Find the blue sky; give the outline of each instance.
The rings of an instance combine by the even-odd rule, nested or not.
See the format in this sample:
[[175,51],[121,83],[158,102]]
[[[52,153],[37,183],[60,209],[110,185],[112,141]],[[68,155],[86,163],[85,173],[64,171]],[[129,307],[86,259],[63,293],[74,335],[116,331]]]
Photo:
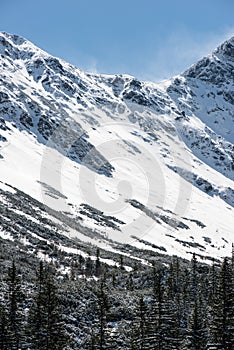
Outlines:
[[220,43],[234,34],[234,0],[198,0],[194,1],[184,0],[117,0],[42,0],[38,1],[28,0],[0,0],[0,30],[24,36],[40,47],[53,55],[60,57],[82,69],[104,73],[128,73],[142,79],[155,81],[168,78],[182,71],[215,48]]

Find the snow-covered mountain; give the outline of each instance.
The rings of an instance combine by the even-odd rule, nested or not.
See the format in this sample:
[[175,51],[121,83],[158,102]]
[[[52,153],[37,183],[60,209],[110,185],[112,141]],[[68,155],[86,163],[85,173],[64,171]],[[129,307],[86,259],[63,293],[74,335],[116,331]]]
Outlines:
[[187,258],[194,252],[206,260],[230,255],[233,238],[234,215],[234,83],[234,37],[220,46],[210,55],[202,59],[180,75],[158,84],[140,81],[129,75],[102,75],[86,73],[60,59],[53,57],[19,36],[0,33],[0,190],[1,222],[0,239],[18,242],[21,248],[45,257],[37,245],[52,244],[67,253],[76,254],[87,254],[80,247],[90,243],[114,254],[120,253],[136,259],[134,249],[144,249],[163,254],[174,254]]

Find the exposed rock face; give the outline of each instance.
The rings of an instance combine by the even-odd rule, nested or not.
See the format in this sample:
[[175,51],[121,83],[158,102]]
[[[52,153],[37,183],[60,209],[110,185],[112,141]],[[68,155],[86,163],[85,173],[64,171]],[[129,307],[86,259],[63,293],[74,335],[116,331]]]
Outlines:
[[[160,244],[146,243],[151,247],[159,247],[164,251],[169,251],[168,246],[174,247],[176,253],[189,254],[188,246],[180,242],[189,242],[192,230],[205,231],[208,246],[215,228],[199,211],[199,195],[207,205],[208,210],[212,211],[210,200],[217,200],[224,217],[228,217],[234,202],[234,108],[234,37],[225,42],[210,55],[202,59],[180,75],[166,82],[156,84],[144,82],[127,75],[102,75],[86,73],[67,63],[44,52],[25,39],[5,33],[0,33],[0,161],[3,170],[1,174],[3,180],[38,199],[38,194],[31,189],[45,183],[45,195],[55,200],[67,200],[71,208],[77,211],[86,225],[94,225],[99,231],[102,226],[106,238],[112,232],[120,232],[118,238],[135,236],[142,245],[148,238],[139,238],[144,229],[133,225],[136,215],[144,216],[154,224],[158,225],[154,232],[160,232]],[[170,203],[176,203],[175,194],[180,180],[184,187],[191,186],[196,198],[191,204],[191,211],[197,212],[195,217],[179,216],[175,209],[170,207]],[[44,167],[43,156],[49,148],[54,151],[51,164],[55,174],[59,173],[70,185],[64,186],[62,195],[58,196],[53,193],[61,193],[62,189],[41,179],[39,173]],[[153,192],[155,199],[144,202],[143,183],[133,164],[142,169],[147,175],[150,190],[148,198]],[[167,204],[170,209],[162,208],[163,213],[158,213],[158,206],[164,203],[157,203],[156,195],[163,187],[164,181],[168,192],[171,196]],[[21,162],[26,158],[30,164],[30,159],[35,159],[35,164],[43,163],[37,176],[30,167],[23,169]],[[108,204],[113,201],[127,207],[128,215],[118,210],[108,213]],[[169,230],[173,229],[184,238],[170,242],[164,232],[165,226]],[[122,192],[118,190],[118,182],[127,180],[137,190],[134,194],[126,187]],[[68,164],[68,170],[56,169],[56,154],[60,155],[62,162]],[[91,204],[85,194],[100,191],[100,199]],[[75,198],[72,193],[80,173],[85,174],[79,183],[81,190]],[[24,176],[24,171],[31,174],[29,187],[18,179]],[[160,182],[156,170],[158,165],[162,168],[163,180],[156,190],[155,184]],[[203,246],[198,242],[191,242],[190,246],[204,252],[204,241],[202,237]],[[18,178],[12,178],[12,164],[21,171]],[[225,227],[227,237],[233,226],[230,220]],[[125,166],[118,164],[121,159],[127,159]],[[179,180],[176,186],[171,178]],[[54,188],[52,195],[48,188]],[[220,249],[220,241],[215,248]]]

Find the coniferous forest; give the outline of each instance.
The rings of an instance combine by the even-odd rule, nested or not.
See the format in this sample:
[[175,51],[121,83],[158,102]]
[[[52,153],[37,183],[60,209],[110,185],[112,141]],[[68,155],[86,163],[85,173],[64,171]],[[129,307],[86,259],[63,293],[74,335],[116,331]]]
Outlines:
[[19,262],[11,261],[8,267],[1,266],[0,305],[0,350],[60,350],[64,349],[107,350],[234,350],[234,259],[225,258],[221,263],[215,261],[209,265],[200,263],[194,253],[190,263],[176,257],[171,257],[168,263],[158,263],[156,258],[151,264],[145,265],[136,263],[131,271],[125,270],[123,256],[117,266],[108,266],[100,261],[100,253],[97,249],[96,260],[86,259],[81,256],[71,262],[69,272],[61,277],[58,266],[41,261],[29,275]]

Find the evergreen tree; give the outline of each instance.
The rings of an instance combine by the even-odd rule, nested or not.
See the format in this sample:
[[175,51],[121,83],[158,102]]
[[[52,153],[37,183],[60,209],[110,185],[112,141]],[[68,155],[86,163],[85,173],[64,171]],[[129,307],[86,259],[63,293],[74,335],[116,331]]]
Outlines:
[[78,264],[78,274],[84,275],[82,274],[84,274],[85,266],[84,267],[85,262],[85,258],[81,255],[79,255]]
[[212,349],[233,350],[234,338],[234,299],[233,290],[234,286],[233,281],[233,267],[231,263],[229,263],[227,258],[225,258],[222,265],[220,272],[219,283],[217,289],[211,308],[209,323],[209,340],[208,344],[207,349]]
[[204,350],[206,345],[206,336],[205,338],[206,333],[205,324],[202,312],[202,307],[200,299],[196,300],[193,306],[192,312],[187,332],[187,336],[185,339],[188,349],[195,350]]
[[194,253],[191,262],[191,300],[193,303],[195,302],[197,298],[198,288],[198,268],[197,259],[195,254]]
[[101,274],[101,268],[100,255],[100,251],[98,248],[96,254],[95,270],[95,274],[98,278]]
[[39,270],[37,274],[37,278],[35,288],[35,294],[29,317],[29,327],[30,340],[32,349],[36,349],[41,350],[45,345],[45,340],[46,332],[45,327],[46,317],[45,306],[46,308],[45,302],[46,300],[44,292],[44,286],[45,280],[44,267],[42,262],[40,262]]
[[5,308],[1,303],[0,305],[0,350],[7,350],[7,335],[8,325],[7,312]]
[[126,270],[124,268],[124,264],[123,257],[121,254],[120,259],[120,269],[122,270]]
[[90,254],[86,260],[85,270],[85,274],[87,277],[91,277],[94,271],[93,270],[93,263],[91,259]]
[[9,269],[6,283],[7,311],[7,350],[18,350],[22,348],[24,343],[24,321],[23,304],[23,300],[24,300],[22,291],[21,286],[21,281],[16,268],[15,262],[13,260],[12,265]]
[[96,293],[97,299],[98,316],[97,325],[97,329],[98,329],[95,341],[95,349],[102,350],[106,349],[107,345],[107,315],[109,307],[107,294],[105,288],[106,290],[105,281],[105,275],[104,278],[100,281],[99,286],[99,287]]
[[134,321],[132,325],[132,334],[131,345],[132,349],[142,350],[146,350],[149,349],[146,338],[147,330],[147,314],[146,305],[142,296],[139,299],[138,304],[136,310],[136,315]]
[[65,331],[58,297],[57,288],[52,274],[49,269],[44,268],[41,261],[35,287],[36,291],[33,303],[30,311],[29,322],[30,330],[29,328],[30,336],[31,348],[37,350],[63,350],[68,340]]
[[222,266],[221,273],[221,282],[222,304],[222,330],[223,334],[222,339],[222,345],[225,350],[233,350],[234,338],[233,332],[234,330],[234,303],[233,292],[234,294],[233,287],[233,269],[231,264],[229,264],[228,260],[229,259],[225,258]]
[[216,265],[214,260],[213,259],[213,263],[210,269],[209,274],[208,286],[209,288],[209,300],[211,304],[214,300],[217,292],[218,282],[218,274]]

